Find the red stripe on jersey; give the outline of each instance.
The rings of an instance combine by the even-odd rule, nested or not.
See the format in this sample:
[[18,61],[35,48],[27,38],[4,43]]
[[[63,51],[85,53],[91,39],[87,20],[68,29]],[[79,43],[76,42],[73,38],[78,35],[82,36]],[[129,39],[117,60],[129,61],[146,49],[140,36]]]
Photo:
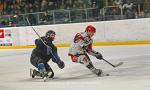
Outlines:
[[80,40],[84,40],[84,37],[79,33],[78,32],[75,36],[74,41],[76,43],[80,41]]
[[82,40],[84,40],[84,37],[79,33],[77,33],[75,37],[77,37]]

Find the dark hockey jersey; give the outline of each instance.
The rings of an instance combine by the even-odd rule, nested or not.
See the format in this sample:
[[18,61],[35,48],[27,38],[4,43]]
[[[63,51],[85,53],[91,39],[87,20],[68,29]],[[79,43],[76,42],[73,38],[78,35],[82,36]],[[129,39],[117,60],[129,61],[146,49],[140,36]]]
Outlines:
[[[60,61],[60,59],[57,52],[57,47],[53,44],[51,40],[47,40],[45,37],[41,37],[41,39],[36,39],[35,42],[36,47],[33,51],[32,53],[44,60],[44,62],[48,62],[52,57],[52,61],[56,63],[59,61]],[[42,39],[43,40],[45,44],[49,46],[50,47],[45,46],[41,40]]]

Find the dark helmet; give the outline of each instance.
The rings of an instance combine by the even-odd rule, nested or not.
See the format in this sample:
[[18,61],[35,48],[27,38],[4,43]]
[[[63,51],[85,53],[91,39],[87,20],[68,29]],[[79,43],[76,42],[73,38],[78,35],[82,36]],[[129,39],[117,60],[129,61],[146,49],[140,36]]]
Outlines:
[[56,34],[53,30],[50,30],[46,32],[45,37],[50,40],[53,40],[54,38],[55,37],[51,37],[51,34],[57,35]]

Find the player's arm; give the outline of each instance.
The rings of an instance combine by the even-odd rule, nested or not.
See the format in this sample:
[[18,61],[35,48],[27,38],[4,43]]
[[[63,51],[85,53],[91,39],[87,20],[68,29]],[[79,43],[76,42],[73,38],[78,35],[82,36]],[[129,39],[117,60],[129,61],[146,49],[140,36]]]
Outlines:
[[56,63],[57,64],[59,68],[63,69],[65,65],[63,61],[62,61],[58,55],[57,51],[57,47],[53,45],[55,44],[51,43],[49,44],[51,48],[50,49],[49,51],[52,57],[52,61]]
[[52,56],[52,61],[56,63],[57,63],[58,67],[62,69],[63,69],[65,65],[63,61],[62,61],[58,55],[57,51],[54,51],[53,54],[55,56]]
[[[44,47],[45,46],[41,40],[42,39],[36,39],[35,41],[35,45],[38,47]],[[43,41],[44,41],[44,40],[43,39]]]
[[102,54],[94,50],[93,51],[92,44],[90,44],[89,46],[88,44],[87,50],[88,54],[89,54],[96,57],[98,59],[103,59],[103,58]]
[[78,32],[75,36],[74,41],[74,43],[76,43],[80,46],[82,47],[86,45],[85,44],[84,37],[79,33]]

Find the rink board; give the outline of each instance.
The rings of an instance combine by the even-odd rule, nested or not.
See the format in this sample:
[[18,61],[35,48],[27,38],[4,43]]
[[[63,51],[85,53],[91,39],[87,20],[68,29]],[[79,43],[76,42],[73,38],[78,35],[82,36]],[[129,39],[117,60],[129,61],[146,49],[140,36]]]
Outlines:
[[[128,42],[97,42],[93,43],[93,46],[107,46],[120,45],[137,45],[146,44],[150,44],[150,41],[132,41]],[[0,49],[17,49],[30,48],[34,48],[35,46],[36,45],[32,45],[28,46],[0,46]],[[63,47],[68,47],[71,45],[69,44],[56,44],[56,45],[58,48]]]

